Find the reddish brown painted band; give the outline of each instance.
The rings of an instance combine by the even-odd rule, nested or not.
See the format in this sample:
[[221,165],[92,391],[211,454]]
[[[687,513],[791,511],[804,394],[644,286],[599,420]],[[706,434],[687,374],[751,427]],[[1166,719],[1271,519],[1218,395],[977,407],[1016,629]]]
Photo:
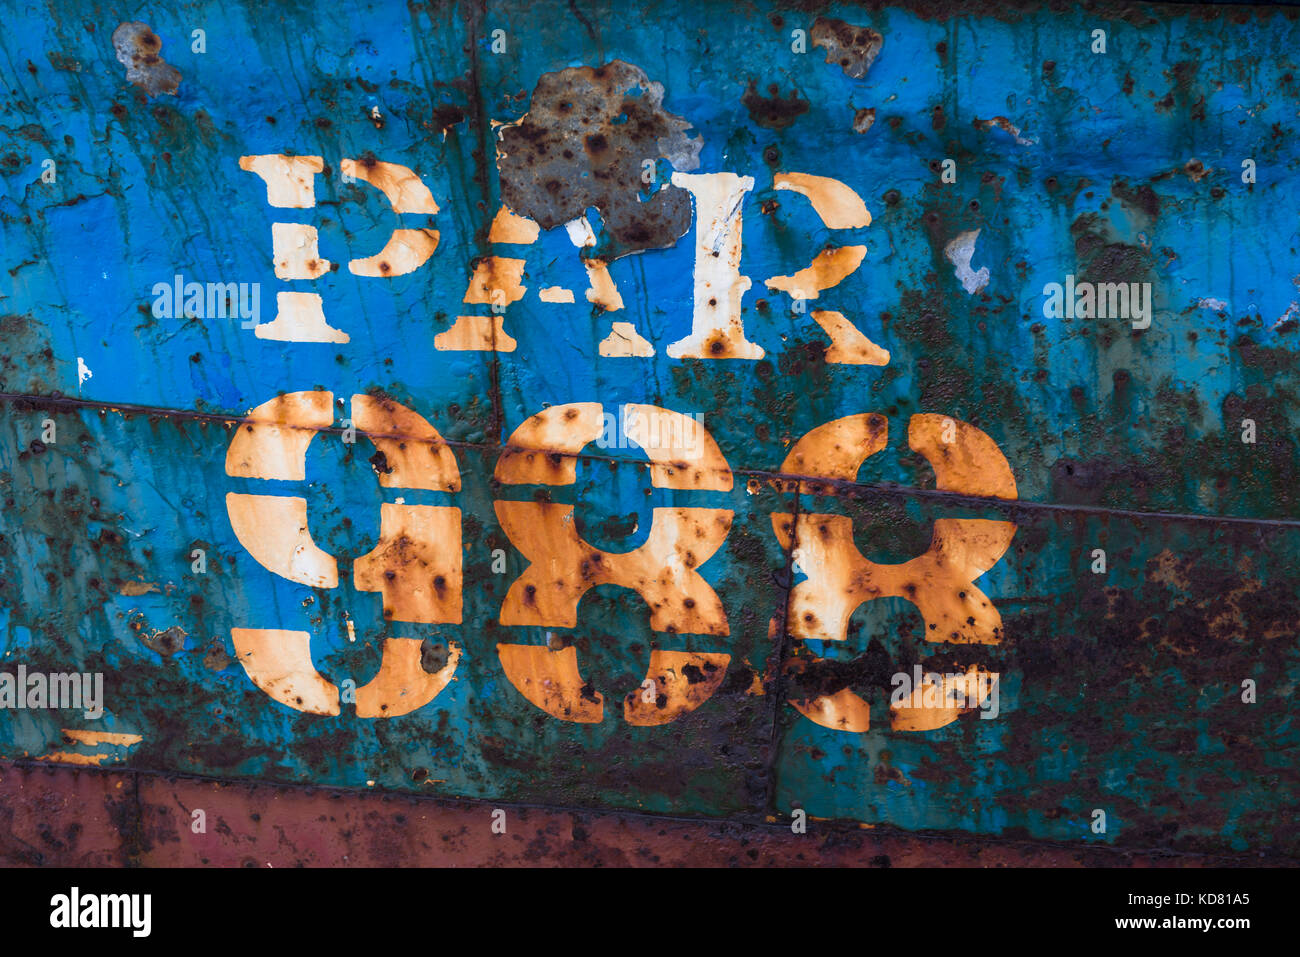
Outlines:
[[[335,866],[589,866],[1160,867],[1236,866],[1289,863],[1257,854],[1233,856],[1166,853],[1108,847],[1067,847],[1041,842],[913,834],[885,828],[861,828],[810,819],[805,834],[793,834],[788,824],[665,818],[625,813],[598,813],[313,788],[241,783],[135,772],[0,762],[0,866],[159,867],[190,866],[252,867]],[[506,834],[493,834],[493,811],[505,811]],[[206,833],[191,830],[196,809],[206,814]]]

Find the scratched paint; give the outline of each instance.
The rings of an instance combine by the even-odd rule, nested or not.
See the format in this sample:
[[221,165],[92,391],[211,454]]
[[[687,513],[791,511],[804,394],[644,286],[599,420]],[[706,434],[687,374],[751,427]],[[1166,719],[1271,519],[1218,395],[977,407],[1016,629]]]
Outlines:
[[[105,674],[105,717],[42,709],[0,713],[0,757],[303,784],[782,823],[794,813],[914,830],[1175,851],[1297,853],[1294,688],[1300,615],[1291,568],[1300,549],[1297,346],[1294,10],[1153,6],[962,12],[940,6],[755,8],[719,3],[192,6],[117,16],[79,2],[10,16],[0,47],[7,97],[0,107],[0,353],[0,639],[5,667]],[[1150,282],[1151,323],[1044,315],[1045,285]],[[890,701],[894,677],[921,664],[945,699]],[[628,409],[678,425],[667,438],[640,431]],[[239,284],[258,284],[259,316],[240,316]]]

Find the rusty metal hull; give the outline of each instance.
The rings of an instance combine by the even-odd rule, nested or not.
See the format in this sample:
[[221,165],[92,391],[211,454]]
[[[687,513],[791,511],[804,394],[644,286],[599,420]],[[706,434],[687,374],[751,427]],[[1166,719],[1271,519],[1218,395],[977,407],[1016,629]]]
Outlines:
[[[1287,8],[1156,6],[961,11],[931,4],[766,10],[724,3],[197,6],[125,24],[75,1],[53,15],[17,10],[0,45],[8,99],[0,108],[0,500],[0,747],[6,792],[19,809],[88,787],[114,821],[113,787],[136,781],[131,847],[32,842],[16,809],[5,854],[30,862],[335,861],[516,861],[522,853],[434,839],[421,814],[476,821],[499,805],[527,806],[526,852],[559,863],[638,863],[650,814],[689,818],[721,858],[997,862],[1284,859],[1300,857],[1295,707],[1300,529],[1294,208],[1297,12]],[[271,845],[269,824],[195,844],[174,807],[307,819],[335,806],[370,842]],[[54,699],[56,678],[102,680],[102,711]],[[858,833],[850,852],[799,830],[809,819]],[[385,797],[325,797],[302,786],[383,791]],[[112,770],[104,775],[36,771],[36,762]],[[401,805],[410,834],[369,809]],[[658,863],[700,861],[686,839]],[[727,821],[758,830],[736,845]]]

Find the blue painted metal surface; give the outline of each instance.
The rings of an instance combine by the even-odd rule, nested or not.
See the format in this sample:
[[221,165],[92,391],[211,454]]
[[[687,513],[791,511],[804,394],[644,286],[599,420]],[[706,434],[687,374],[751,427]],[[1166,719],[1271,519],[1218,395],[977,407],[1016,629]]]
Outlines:
[[[917,7],[761,10],[728,4],[345,4],[257,7],[196,3],[140,14],[162,45],[113,50],[119,20],[92,3],[11,11],[0,47],[7,97],[0,109],[4,430],[0,437],[0,641],[6,670],[104,674],[104,717],[17,707],[0,715],[2,754],[213,775],[723,817],[818,817],[1049,840],[1296,854],[1295,557],[1300,551],[1297,364],[1295,16],[1292,11],[1163,7],[958,12]],[[607,124],[621,163],[652,161],[653,181],[618,201],[653,206],[670,172],[754,177],[739,209],[744,332],[763,358],[672,358],[697,312],[699,210],[684,235],[647,212],[643,250],[608,262],[623,309],[588,302],[588,270],[564,227],[546,228],[533,244],[495,242],[488,233],[504,197],[496,145],[535,106],[539,80],[559,72],[576,99],[624,96],[647,116],[684,119],[699,160],[617,116]],[[892,596],[857,606],[843,641],[809,639],[788,617],[791,591],[809,578],[772,515],[852,515],[858,551],[883,564],[926,553],[936,519],[964,516],[1016,524],[1011,546],[976,582],[1002,616],[996,639],[978,645],[934,643],[914,602]],[[609,583],[585,592],[574,626],[502,623],[508,590],[529,564],[494,502],[576,504],[576,531],[596,549],[624,553],[647,543],[657,508],[729,510],[726,540],[698,570],[725,609],[726,635],[651,628],[651,601]],[[547,407],[598,402],[609,413],[632,402],[699,416],[736,478],[726,491],[654,487],[640,448],[587,446],[567,487],[494,481],[510,436]],[[461,650],[453,681],[418,711],[393,719],[304,713],[256,687],[231,636],[245,627],[309,632],[312,663],[337,688],[377,673],[384,638],[423,639],[430,672]],[[458,622],[386,622],[379,593],[358,589],[352,571],[379,539],[382,504],[460,509],[463,611]],[[458,492],[382,488],[367,440],[346,442],[350,396],[386,395],[430,422],[456,456]],[[229,474],[227,452],[243,416],[278,394],[324,390],[339,402],[294,485]],[[313,587],[273,574],[242,545],[228,519],[227,494],[301,494],[313,541],[340,562],[337,588]],[[276,316],[278,292],[313,292],[345,342],[277,342],[230,318],[157,315],[158,290],[182,281],[258,284],[262,325]],[[999,673],[1000,714],[916,732],[890,729],[890,682],[919,662],[939,672],[979,664]],[[944,488],[906,438],[914,414],[968,424],[992,439],[1015,475],[1013,493]],[[603,721],[570,722],[531,703],[503,671],[498,644],[574,646],[588,690],[604,695]],[[713,696],[666,725],[629,725],[621,700],[639,695],[651,650],[731,656]],[[777,476],[797,442],[822,424],[866,412],[888,418],[887,447],[842,481],[803,487]],[[1151,284],[1150,319],[1049,316],[1047,287],[1072,282]],[[277,208],[241,156],[321,156],[311,207]],[[343,159],[401,164],[428,186],[437,214],[395,213],[380,190],[344,177]],[[838,179],[864,200],[871,224],[836,229],[776,176],[791,172]],[[861,268],[803,304],[763,280],[795,274],[826,246],[864,246]],[[419,269],[390,278],[355,275],[346,264],[377,252],[396,228],[438,230],[438,247]],[[272,224],[314,226],[319,258],[338,265],[314,280],[276,277]],[[465,295],[475,268],[492,257],[524,259],[523,296],[499,313]],[[885,366],[831,361],[815,310],[836,310],[890,356]],[[789,705],[847,688],[871,705],[869,731],[818,725]],[[464,315],[499,316],[513,351],[438,348],[434,339]],[[832,19],[877,31],[883,42],[863,74],[825,53]],[[601,179],[603,145],[571,135],[574,157],[555,159],[560,199]],[[661,108],[642,86],[598,94],[588,67],[631,63],[663,91]],[[602,356],[613,322],[629,322],[654,355]],[[95,752],[64,728],[122,734]],[[512,188],[542,209],[547,185],[522,179]],[[953,245],[974,233],[966,284]],[[590,216],[603,255],[609,211]],[[541,301],[546,287],[570,289],[574,302]],[[559,119],[532,117],[561,140]]]

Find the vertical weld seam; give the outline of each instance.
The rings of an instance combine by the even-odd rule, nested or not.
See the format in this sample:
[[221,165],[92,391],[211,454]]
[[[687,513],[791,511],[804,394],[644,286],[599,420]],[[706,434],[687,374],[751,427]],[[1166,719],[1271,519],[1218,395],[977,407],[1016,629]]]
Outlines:
[[129,835],[123,834],[123,854],[126,866],[131,867],[138,867],[143,866],[143,812],[140,795],[140,773],[134,769],[130,771],[132,784],[131,793],[132,814],[128,825],[132,831]]
[[785,564],[786,580],[779,607],[779,628],[769,661],[775,660],[775,673],[771,681],[769,691],[770,724],[768,750],[764,767],[765,781],[765,813],[774,815],[778,812],[775,803],[775,768],[777,760],[780,723],[786,693],[785,658],[788,645],[788,615],[793,587],[793,553],[798,545],[798,520],[801,513],[802,483],[796,482],[795,487],[791,543],[787,551]]
[[[479,189],[484,209],[491,215],[491,203],[490,170],[494,168],[495,148],[484,101],[479,41],[482,36],[482,24],[486,17],[486,0],[465,0],[465,20],[469,43],[471,82],[470,106],[473,110],[477,145],[481,158],[477,164],[480,180]],[[500,384],[500,359],[494,322],[490,322],[490,351],[489,392],[492,405],[491,427],[492,445],[499,447],[503,445],[504,412]],[[482,224],[475,234],[475,241],[481,255],[490,256],[492,251],[487,239],[488,226]]]

